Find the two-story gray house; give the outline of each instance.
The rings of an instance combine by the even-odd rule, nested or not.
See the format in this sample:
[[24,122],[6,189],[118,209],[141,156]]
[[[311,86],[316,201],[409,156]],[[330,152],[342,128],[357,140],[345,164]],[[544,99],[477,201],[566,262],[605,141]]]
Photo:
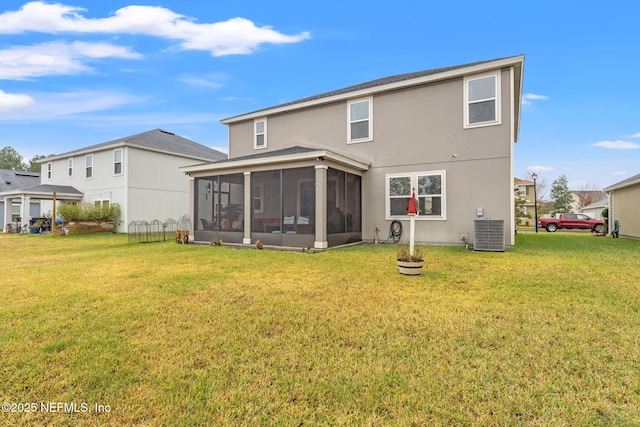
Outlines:
[[506,246],[514,244],[513,152],[518,136],[523,77],[524,56],[515,56],[388,77],[221,120],[229,128],[229,159],[180,168],[191,178],[191,213],[195,221],[195,241],[209,241],[220,237],[227,242],[251,244],[258,240],[267,245],[325,248],[362,240],[386,239],[392,226],[405,225],[401,240],[409,238],[407,204],[414,190],[420,211],[416,219],[415,241],[433,244],[460,244],[463,237],[473,240],[475,218],[503,219]]

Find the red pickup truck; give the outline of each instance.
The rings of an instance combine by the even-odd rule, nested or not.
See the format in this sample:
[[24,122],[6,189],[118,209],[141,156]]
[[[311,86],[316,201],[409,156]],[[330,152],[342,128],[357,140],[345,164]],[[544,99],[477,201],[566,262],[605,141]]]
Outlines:
[[562,214],[557,218],[538,218],[538,226],[545,229],[549,232],[554,232],[558,229],[589,229],[593,232],[599,233],[603,231],[604,227],[604,220],[594,219],[585,214],[565,213],[567,214]]

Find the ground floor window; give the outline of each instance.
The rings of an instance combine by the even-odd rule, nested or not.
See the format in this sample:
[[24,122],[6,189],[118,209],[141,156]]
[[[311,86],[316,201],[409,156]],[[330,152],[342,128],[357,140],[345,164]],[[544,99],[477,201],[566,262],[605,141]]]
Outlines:
[[418,199],[419,217],[426,219],[444,219],[446,215],[445,171],[432,171],[428,172],[423,172],[386,175],[386,212],[387,218],[391,218],[401,216],[406,216],[408,203],[413,191]]

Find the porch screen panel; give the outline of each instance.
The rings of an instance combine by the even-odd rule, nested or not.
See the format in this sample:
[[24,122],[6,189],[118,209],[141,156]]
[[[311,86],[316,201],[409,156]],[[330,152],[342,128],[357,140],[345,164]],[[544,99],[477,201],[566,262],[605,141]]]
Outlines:
[[196,208],[195,229],[212,231],[217,230],[217,224],[215,212],[215,194],[214,189],[218,187],[217,177],[207,177],[203,178],[196,178],[195,186],[196,198]]
[[283,233],[294,234],[315,234],[315,228],[315,169],[311,167],[302,168],[286,169],[282,171],[282,227]]
[[243,174],[232,174],[230,175],[221,175],[219,178],[219,203],[217,211],[220,219],[221,230],[239,232],[244,230],[244,178]]
[[345,172],[330,168],[327,170],[327,234],[345,233],[346,229],[346,195]]
[[252,232],[277,234],[281,232],[281,170],[264,171],[251,173],[252,189]]
[[362,232],[361,207],[361,177],[357,175],[346,173],[346,232]]

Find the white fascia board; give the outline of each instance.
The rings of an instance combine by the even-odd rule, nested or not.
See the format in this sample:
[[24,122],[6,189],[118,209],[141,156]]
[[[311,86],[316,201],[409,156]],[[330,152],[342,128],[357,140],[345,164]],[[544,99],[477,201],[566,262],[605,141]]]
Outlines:
[[638,178],[628,180],[615,184],[612,185],[603,189],[602,191],[604,192],[608,192],[624,188],[630,186],[638,184],[640,184],[640,176],[636,177]]
[[365,163],[325,150],[319,150],[315,151],[278,156],[254,158],[235,161],[227,161],[220,163],[209,163],[205,164],[181,167],[180,171],[187,174],[198,172],[211,172],[220,171],[228,169],[243,168],[260,165],[260,166],[312,160],[320,158],[349,166],[358,170],[365,171],[369,169],[369,165]]
[[448,71],[393,83],[321,98],[294,104],[262,110],[221,120],[222,124],[231,124],[257,118],[315,106],[324,104],[328,104],[345,100],[370,96],[379,93],[401,89],[408,87],[450,79],[459,77],[512,66],[523,63],[524,59],[523,55],[512,57]]
[[[52,193],[50,192],[23,191],[19,190],[15,190],[15,191],[0,193],[0,196],[4,196],[6,198],[28,197],[36,199],[52,199]],[[56,197],[59,199],[63,199],[80,200],[83,198],[83,194],[70,193],[66,193],[56,192]]]

